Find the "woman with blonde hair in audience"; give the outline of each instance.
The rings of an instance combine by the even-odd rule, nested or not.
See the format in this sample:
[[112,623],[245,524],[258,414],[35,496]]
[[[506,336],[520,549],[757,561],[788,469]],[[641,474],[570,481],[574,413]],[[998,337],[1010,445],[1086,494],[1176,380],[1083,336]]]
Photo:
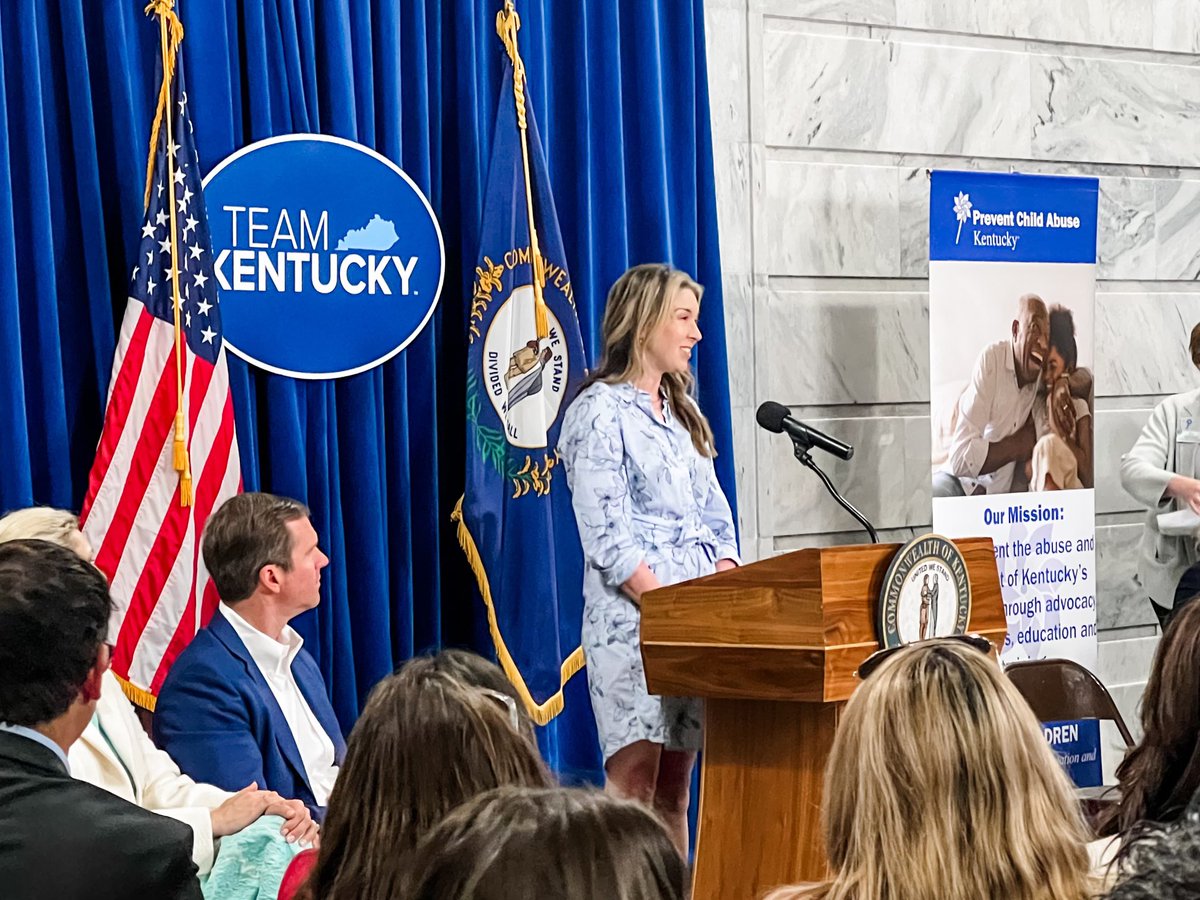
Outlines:
[[[440,670],[432,657],[412,659],[401,671],[384,679],[375,687],[348,740],[346,757],[330,799],[315,866],[296,896],[324,900],[352,900],[393,896],[409,867],[411,854],[418,840],[453,808],[481,792],[503,785],[542,787],[552,784],[550,775],[524,727],[517,704],[505,693],[464,683]],[[286,900],[306,857],[302,853],[290,869],[279,897]]]
[[[193,858],[202,877],[209,875],[217,858],[215,840],[239,833],[265,815],[278,815],[285,819],[281,834],[288,842],[306,845],[317,841],[318,827],[303,804],[251,786],[234,794],[184,776],[171,758],[150,741],[131,703],[127,700],[119,681],[110,669],[104,676],[94,718],[70,749],[68,756],[72,776],[104,789],[143,808],[181,821],[193,828]],[[71,512],[45,507],[34,507],[14,511],[0,518],[0,543],[20,539],[41,539],[63,546],[91,563],[94,551],[80,530],[78,518]],[[275,867],[274,878],[279,878],[287,860]]]
[[595,791],[566,788],[537,790],[502,788],[480,795],[454,811],[425,836],[415,852],[406,891],[391,896],[408,900],[506,900],[510,898],[536,898],[540,900],[683,900],[686,894],[687,869],[664,825],[642,805]]
[[981,637],[963,635],[880,652],[859,667],[863,682],[848,702],[837,732],[826,771],[823,823],[832,876],[826,884],[780,889],[771,900],[802,897],[829,900],[982,900],[1082,900],[1093,895],[1085,846],[1087,834],[1070,784],[1048,745],[1031,710],[988,653],[991,644]]

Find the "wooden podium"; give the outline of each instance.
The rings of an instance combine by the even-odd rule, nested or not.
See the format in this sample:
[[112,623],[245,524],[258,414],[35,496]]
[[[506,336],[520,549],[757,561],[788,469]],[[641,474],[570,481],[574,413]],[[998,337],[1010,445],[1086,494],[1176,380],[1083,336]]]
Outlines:
[[[879,646],[876,636],[876,604],[888,565],[900,544],[881,544],[802,550],[654,591],[643,598],[640,638],[650,693],[706,697],[706,725],[692,900],[756,900],[776,885],[824,879],[826,864],[820,821],[824,770],[842,707],[856,686],[855,668]],[[972,610],[968,629],[1003,644],[1006,626],[992,542],[989,538],[955,540],[965,559],[972,588]]]

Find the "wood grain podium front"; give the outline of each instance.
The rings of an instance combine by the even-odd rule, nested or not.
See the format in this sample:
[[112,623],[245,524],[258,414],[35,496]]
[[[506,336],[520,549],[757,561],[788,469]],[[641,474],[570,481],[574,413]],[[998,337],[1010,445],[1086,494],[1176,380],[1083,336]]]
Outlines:
[[[820,820],[824,770],[842,707],[856,686],[856,666],[879,646],[876,636],[876,605],[887,567],[900,544],[879,544],[802,550],[654,591],[642,598],[641,639],[648,687],[653,694],[696,696],[706,698],[706,725],[692,900],[755,900],[777,885],[824,879],[826,866]],[[968,628],[1002,645],[1006,626],[991,538],[955,540],[965,559],[972,588],[972,609]]]

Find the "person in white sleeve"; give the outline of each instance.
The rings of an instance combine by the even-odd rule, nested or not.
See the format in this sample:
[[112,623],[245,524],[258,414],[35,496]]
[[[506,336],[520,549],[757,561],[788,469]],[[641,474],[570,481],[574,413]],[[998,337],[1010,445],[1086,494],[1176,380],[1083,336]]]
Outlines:
[[[304,803],[250,785],[235,794],[183,775],[173,760],[150,740],[116,676],[110,670],[103,676],[101,694],[91,722],[67,753],[71,776],[102,788],[142,808],[176,819],[192,827],[194,860],[202,877],[212,869],[219,838],[237,833],[264,815],[278,815],[286,820],[281,832],[289,841],[309,845],[317,843],[318,827]],[[80,531],[77,518],[67,511],[38,507],[15,511],[0,519],[0,542],[32,537],[57,543],[92,561],[92,549]]]

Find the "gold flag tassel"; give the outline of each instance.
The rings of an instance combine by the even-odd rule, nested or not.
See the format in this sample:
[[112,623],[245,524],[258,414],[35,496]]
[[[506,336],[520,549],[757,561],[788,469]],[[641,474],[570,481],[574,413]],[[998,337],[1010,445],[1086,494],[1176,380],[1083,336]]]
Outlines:
[[173,302],[177,408],[174,421],[173,466],[180,476],[180,505],[186,507],[192,506],[192,476],[187,445],[187,433],[184,400],[183,354],[184,340],[181,324],[181,308],[179,280],[176,201],[174,186],[175,169],[173,131],[171,108],[171,84],[175,70],[177,49],[183,37],[183,26],[174,10],[174,0],[153,0],[145,8],[146,15],[157,15],[159,20],[163,78],[151,134],[144,205],[148,210],[153,178],[153,169],[160,130],[165,121],[167,150],[166,157],[171,260],[170,275]]
[[506,49],[512,63],[515,104],[521,141],[531,255],[533,270],[533,284],[535,300],[535,321],[537,337],[541,341],[549,336],[547,309],[542,291],[546,282],[545,266],[539,250],[534,216],[533,195],[528,150],[525,99],[525,70],[517,46],[517,32],[520,27],[520,19],[511,0],[505,0],[504,8],[496,15],[496,30]]

